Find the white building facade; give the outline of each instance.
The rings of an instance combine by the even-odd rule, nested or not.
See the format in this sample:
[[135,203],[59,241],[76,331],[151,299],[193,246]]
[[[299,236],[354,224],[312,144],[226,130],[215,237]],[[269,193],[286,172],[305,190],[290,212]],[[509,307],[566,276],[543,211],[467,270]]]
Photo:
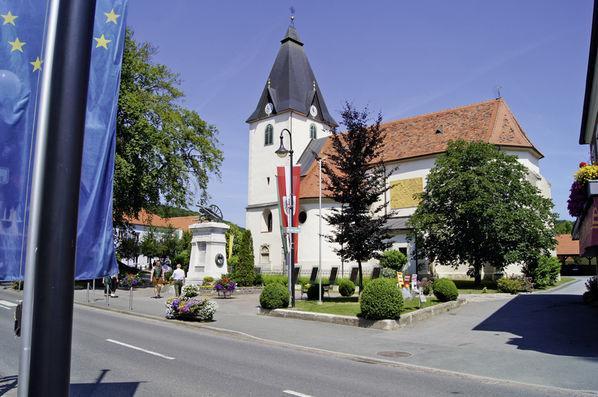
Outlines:
[[[319,168],[316,156],[324,158],[331,149],[330,130],[338,125],[328,110],[295,28],[291,25],[282,41],[280,49],[256,108],[247,121],[249,125],[248,203],[246,209],[246,226],[252,233],[256,266],[266,273],[281,273],[285,271],[277,196],[276,166],[288,166],[289,158],[280,159],[275,153],[280,144],[280,136],[283,129],[291,130],[293,139],[294,163],[301,166],[301,184],[299,211],[298,264],[303,274],[308,274],[313,266],[318,266],[319,188]],[[384,162],[392,173],[386,181],[391,187],[385,198],[391,218],[388,225],[393,232],[393,248],[400,250],[408,256],[407,273],[428,272],[428,264],[416,260],[416,246],[409,239],[408,219],[414,212],[418,204],[413,195],[424,190],[427,176],[438,155],[444,152],[449,141],[459,139],[484,141],[494,144],[506,153],[515,155],[529,170],[529,179],[547,197],[551,196],[549,183],[541,174],[539,161],[543,156],[531,142],[504,101],[500,98],[461,107],[384,123],[386,134]],[[356,263],[343,263],[335,252],[336,246],[323,238],[322,247],[322,273],[327,274],[332,267],[338,267],[342,275],[347,276]],[[465,277],[467,266],[457,269],[438,266],[433,271],[442,276]],[[327,198],[324,193],[322,209],[323,216],[339,205]],[[364,265],[364,274],[368,274],[378,262],[373,260]],[[332,234],[331,226],[322,220],[322,235]],[[519,273],[518,267],[506,268],[506,273]],[[286,131],[283,136],[285,148],[290,148]],[[492,269],[486,269],[486,274],[494,273]]]

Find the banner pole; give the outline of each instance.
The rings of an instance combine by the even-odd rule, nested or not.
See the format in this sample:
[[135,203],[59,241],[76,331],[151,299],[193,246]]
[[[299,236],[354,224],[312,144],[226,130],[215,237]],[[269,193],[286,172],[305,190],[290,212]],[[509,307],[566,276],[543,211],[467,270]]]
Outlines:
[[44,45],[44,65],[39,100],[28,231],[23,310],[23,336],[19,372],[18,397],[56,395],[69,396],[75,262],[78,208],[84,129],[96,0],[50,0]]

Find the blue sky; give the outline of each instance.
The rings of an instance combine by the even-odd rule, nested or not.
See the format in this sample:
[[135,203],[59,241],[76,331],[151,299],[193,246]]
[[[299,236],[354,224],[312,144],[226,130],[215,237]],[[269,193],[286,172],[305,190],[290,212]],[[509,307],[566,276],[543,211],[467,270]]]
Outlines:
[[214,202],[222,208],[226,218],[243,226],[247,192],[247,158],[248,128],[244,121],[255,107],[289,21],[289,6],[296,8],[296,25],[329,108],[336,119],[345,99],[382,113],[386,121],[472,103],[496,97],[496,86],[501,86],[502,95],[530,138],[545,156],[541,163],[542,173],[551,181],[555,210],[567,219],[566,202],[573,173],[580,161],[588,161],[588,149],[578,143],[588,57],[592,0],[504,0],[497,2],[470,0],[365,1],[349,0],[271,0],[265,1],[129,0],[128,24],[135,30],[137,40],[148,41],[159,48],[156,61],[167,65],[181,76],[186,106],[195,110],[207,121],[218,128],[225,157],[221,180],[213,179],[209,190]]

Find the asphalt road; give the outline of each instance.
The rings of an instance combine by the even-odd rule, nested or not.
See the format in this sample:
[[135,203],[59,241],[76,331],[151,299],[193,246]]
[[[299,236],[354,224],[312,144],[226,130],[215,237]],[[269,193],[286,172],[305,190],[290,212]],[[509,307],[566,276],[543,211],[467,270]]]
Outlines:
[[[385,364],[379,361],[308,351],[248,340],[207,330],[191,329],[181,325],[117,314],[76,306],[75,311],[71,381],[71,396],[321,396],[385,395],[402,396],[545,396],[549,395],[573,396],[575,392],[550,389],[422,368],[407,367],[400,364]],[[18,366],[19,340],[12,335],[12,309],[9,302],[14,302],[14,295],[0,291],[0,394],[13,395]]]

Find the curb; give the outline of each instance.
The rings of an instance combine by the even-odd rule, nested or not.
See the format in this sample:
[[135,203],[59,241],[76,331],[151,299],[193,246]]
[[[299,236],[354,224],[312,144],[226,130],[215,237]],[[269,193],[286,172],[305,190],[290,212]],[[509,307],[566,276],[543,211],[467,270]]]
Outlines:
[[401,315],[398,320],[387,319],[381,320],[369,320],[353,316],[338,315],[323,313],[301,311],[285,309],[275,309],[271,310],[258,307],[258,314],[267,316],[298,319],[312,321],[317,321],[342,325],[384,330],[395,330],[406,327],[434,316],[458,308],[467,302],[463,297],[457,300],[443,303],[417,310]]

